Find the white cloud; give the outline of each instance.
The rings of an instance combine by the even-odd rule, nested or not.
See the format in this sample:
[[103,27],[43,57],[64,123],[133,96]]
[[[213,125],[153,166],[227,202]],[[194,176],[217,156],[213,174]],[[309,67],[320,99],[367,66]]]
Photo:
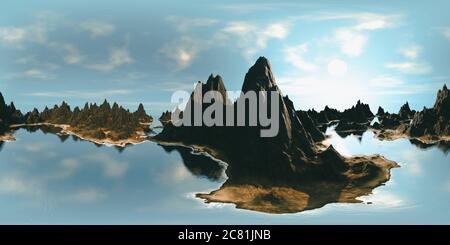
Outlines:
[[24,147],[25,150],[31,153],[40,153],[46,149],[50,148],[48,144],[36,143],[25,143],[23,147]]
[[168,20],[174,23],[176,29],[181,35],[161,48],[160,52],[166,56],[169,60],[174,61],[178,70],[184,69],[192,64],[198,56],[201,51],[207,50],[213,47],[231,45],[243,50],[242,54],[249,60],[253,60],[256,53],[267,47],[269,40],[281,40],[286,38],[289,33],[290,21],[285,21],[273,22],[265,24],[257,24],[247,21],[233,21],[225,23],[223,27],[217,31],[213,31],[207,38],[199,38],[198,35],[192,35],[193,28],[204,28],[218,23],[218,21],[213,19],[192,18],[192,19],[177,17],[169,17]]
[[232,36],[231,38],[237,38],[239,39],[234,41],[239,46],[244,49],[244,53],[245,57],[249,59],[253,59],[255,54],[261,50],[265,49],[267,45],[270,40],[275,39],[281,40],[287,37],[289,33],[290,23],[288,22],[276,22],[261,26],[249,22],[240,21],[236,22],[229,22],[221,31],[221,33],[229,38],[228,34]]
[[65,44],[63,44],[62,47],[67,53],[68,54],[63,57],[64,62],[68,64],[76,64],[80,63],[83,59],[78,48],[71,44],[67,43]]
[[204,27],[208,27],[217,24],[219,21],[215,19],[209,18],[187,18],[176,16],[170,16],[165,19],[171,22],[175,25],[177,30],[181,32],[186,32],[191,30],[195,28]]
[[399,19],[403,16],[399,15],[385,15],[376,13],[368,12],[356,12],[352,13],[338,12],[319,12],[308,15],[304,15],[297,18],[301,20],[324,21],[347,20],[352,20],[358,22],[353,28],[360,30],[374,30],[388,28],[397,26]]
[[[278,77],[277,81],[282,91],[288,91],[289,97],[295,104],[301,106],[296,109],[308,109],[312,108],[321,109],[326,105],[332,105],[338,109],[344,109],[353,105],[363,94],[366,102],[370,102],[372,94],[367,85],[360,82],[362,80],[354,75],[348,73],[341,76],[330,76],[326,73],[316,73],[309,75],[303,76],[300,74],[293,74],[282,77]],[[321,94],[322,100],[317,100],[317,94]],[[336,96],[336,94],[341,94],[346,96]]]
[[60,17],[49,12],[44,12],[36,15],[36,19],[34,23],[29,25],[23,26],[0,26],[0,42],[9,45],[16,47],[21,47],[25,42],[44,43],[47,41],[47,36],[50,31],[54,29],[55,24]]
[[7,44],[16,44],[20,43],[24,41],[27,35],[27,31],[23,28],[11,27],[0,27],[0,41],[1,41]]
[[25,71],[20,74],[17,75],[20,77],[31,78],[36,79],[40,79],[44,80],[53,79],[54,77],[54,75],[47,72],[43,70],[39,69],[30,69]]
[[357,22],[352,25],[336,29],[332,38],[331,37],[331,42],[338,44],[342,53],[343,53],[350,57],[356,57],[362,54],[369,40],[369,33],[378,30],[395,27],[398,23],[400,16],[396,15],[385,15],[373,13],[334,13],[321,12],[310,15],[306,15],[298,17],[299,20],[318,21],[352,21]]
[[92,64],[86,66],[89,68],[95,70],[106,72],[110,71],[116,68],[126,64],[130,64],[134,63],[134,59],[131,56],[127,48],[126,47],[120,48],[115,47],[110,49],[109,58],[108,62],[104,63]]
[[351,57],[359,56],[363,51],[367,43],[368,39],[368,37],[360,32],[353,30],[349,28],[341,28],[337,30],[336,30],[334,36],[335,40],[339,43],[341,51],[345,54]]
[[446,28],[442,28],[442,33],[444,36],[445,37],[449,40],[450,40],[450,27],[444,27]]
[[384,211],[387,208],[406,208],[407,206],[407,202],[400,196],[396,194],[392,193],[389,192],[383,189],[375,189],[372,194],[367,196],[363,196],[357,199],[364,201],[365,203],[370,202],[371,202],[374,208],[383,208]]
[[317,70],[317,66],[312,63],[307,62],[304,58],[304,54],[308,51],[308,45],[306,44],[302,44],[295,46],[291,46],[284,48],[283,52],[285,57],[285,61],[291,64],[295,67],[304,71],[311,72]]
[[396,87],[404,84],[404,81],[398,78],[390,76],[379,76],[368,81],[371,86],[380,87]]
[[384,19],[377,19],[375,20],[368,20],[361,23],[355,26],[355,29],[360,30],[374,30],[387,28],[392,26],[393,24]]
[[82,98],[89,99],[96,98],[101,99],[112,96],[121,95],[127,95],[132,93],[133,91],[132,90],[124,89],[110,89],[112,90],[92,91],[69,90],[59,91],[51,91],[37,92],[27,93],[24,95],[29,96],[41,97],[62,98]]
[[40,184],[34,180],[27,178],[17,174],[8,173],[8,175],[0,176],[0,193],[12,194],[17,195],[22,195],[31,196],[40,194],[41,192],[40,188]]
[[92,155],[86,156],[86,159],[96,162],[102,165],[104,169],[104,174],[105,176],[114,178],[121,177],[125,174],[128,168],[128,162],[118,160],[105,153],[99,153]]
[[200,50],[208,48],[211,44],[202,40],[194,39],[187,36],[182,36],[179,41],[175,41],[164,46],[159,51],[169,59],[175,62],[177,70],[181,70],[186,68],[186,67],[190,66],[197,56]]
[[87,189],[82,189],[77,191],[74,193],[67,196],[66,201],[71,201],[81,203],[90,203],[97,202],[103,200],[106,196],[106,194],[102,191],[98,189],[94,188],[85,188]]
[[82,29],[90,33],[91,37],[94,38],[102,36],[106,36],[114,32],[115,28],[115,26],[107,22],[98,20],[89,20],[81,23],[80,26]]
[[387,68],[393,69],[398,71],[401,72],[409,74],[423,74],[428,73],[432,70],[431,66],[426,63],[407,62],[404,62],[400,63],[391,63],[386,65]]
[[416,59],[419,55],[422,50],[422,47],[418,45],[412,45],[410,46],[404,47],[399,49],[399,51],[405,58],[410,59]]

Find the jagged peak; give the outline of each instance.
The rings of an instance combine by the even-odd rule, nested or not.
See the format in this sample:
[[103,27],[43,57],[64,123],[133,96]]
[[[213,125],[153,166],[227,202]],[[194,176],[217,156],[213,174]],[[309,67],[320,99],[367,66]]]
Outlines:
[[215,90],[225,90],[225,86],[222,78],[220,75],[216,75],[210,74],[207,81],[205,85],[209,88]]
[[0,106],[5,105],[5,101],[3,96],[1,92],[0,93]]
[[262,56],[260,56],[256,61],[254,66],[258,66],[267,67],[270,69],[271,69],[271,66],[269,61],[266,57]]
[[446,84],[443,85],[443,90],[448,90]]
[[407,102],[403,105],[402,105],[401,109],[410,110],[410,107],[408,102]]
[[244,82],[242,88],[242,92],[252,91],[256,91],[256,92],[265,90],[266,91],[278,90],[274,77],[271,70],[271,66],[269,62],[266,58],[261,56],[257,60],[253,66],[249,69],[245,76]]

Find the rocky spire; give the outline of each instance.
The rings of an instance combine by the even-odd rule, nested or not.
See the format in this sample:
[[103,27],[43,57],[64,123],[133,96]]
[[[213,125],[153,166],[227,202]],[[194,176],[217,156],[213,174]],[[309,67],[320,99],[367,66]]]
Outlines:
[[215,75],[211,74],[208,79],[206,83],[206,84],[203,85],[203,92],[205,93],[208,91],[218,91],[222,96],[223,103],[224,102],[228,102],[228,98],[226,88],[223,81],[222,77],[219,75],[213,76]]
[[446,85],[444,84],[443,88],[438,91],[435,103],[433,108],[428,109],[424,107],[423,110],[415,114],[413,119],[408,130],[409,134],[413,136],[418,136],[418,137],[426,135],[438,136],[443,135],[450,135],[450,103],[449,92]]
[[242,92],[246,92],[251,90],[256,92],[261,91],[269,91],[278,90],[278,88],[271,70],[271,66],[268,60],[264,57],[259,57],[253,66],[249,70],[245,76],[244,82],[242,88]]
[[0,117],[4,116],[5,115],[6,115],[7,110],[7,106],[5,102],[4,98],[1,92],[0,93]]
[[413,117],[415,113],[416,112],[411,110],[408,102],[407,102],[400,108],[399,113],[398,113],[401,119],[408,119]]
[[450,116],[450,102],[449,91],[447,88],[446,84],[444,84],[443,88],[438,91],[437,96],[433,109],[435,110],[436,114],[443,116],[448,117]]
[[385,113],[384,109],[380,106],[379,105],[378,110],[376,115],[381,116],[385,114]]

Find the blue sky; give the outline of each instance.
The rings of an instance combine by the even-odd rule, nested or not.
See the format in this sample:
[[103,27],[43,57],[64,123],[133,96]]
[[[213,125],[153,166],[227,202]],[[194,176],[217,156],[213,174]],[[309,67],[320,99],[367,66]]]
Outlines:
[[229,90],[240,90],[246,71],[259,56],[265,56],[271,61],[276,79],[283,92],[293,99],[297,109],[320,108],[327,104],[342,109],[349,107],[359,99],[370,104],[374,112],[379,104],[391,111],[397,111],[406,100],[416,109],[433,105],[437,90],[449,79],[450,47],[450,1],[440,1],[301,1],[94,1],[29,1],[2,1],[0,14],[0,88],[7,100],[13,100],[20,109],[28,110],[35,106],[39,108],[66,100],[73,105],[81,105],[86,101],[101,101],[105,98],[119,102],[132,110],[142,101],[150,113],[157,115],[162,111],[171,108],[170,99],[173,92],[180,89],[190,91],[196,81],[205,81],[210,73],[221,74]]

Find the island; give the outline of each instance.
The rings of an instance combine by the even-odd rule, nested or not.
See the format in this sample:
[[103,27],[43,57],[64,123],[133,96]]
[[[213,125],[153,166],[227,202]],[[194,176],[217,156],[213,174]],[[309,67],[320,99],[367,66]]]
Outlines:
[[411,110],[408,103],[404,104],[396,115],[385,112],[381,107],[376,115],[379,119],[379,123],[374,123],[371,128],[374,132],[376,137],[381,140],[393,140],[403,138],[407,138],[425,144],[435,144],[450,141],[450,102],[449,91],[445,83],[443,87],[437,93],[436,100],[434,106],[431,108],[424,108],[418,112]]
[[53,127],[60,130],[47,130],[57,134],[70,135],[99,144],[113,145],[122,147],[128,144],[140,143],[146,141],[146,133],[152,130],[149,127],[153,120],[153,118],[147,114],[142,103],[140,104],[135,112],[131,112],[123,107],[115,103],[111,106],[109,102],[105,99],[103,103],[99,105],[86,103],[83,108],[76,107],[72,110],[70,106],[64,101],[60,105],[56,105],[50,109],[47,107],[41,112],[36,108],[24,115],[20,111],[16,109],[12,102],[8,107],[5,103],[2,95],[0,93],[0,141],[14,140],[13,130],[24,127]]
[[21,123],[23,119],[23,116],[20,110],[17,110],[13,102],[12,102],[8,105],[6,104],[2,93],[0,91],[0,142],[5,141],[13,141],[14,139],[10,126],[16,124]]
[[[206,83],[198,82],[203,95],[210,91],[214,91],[223,95],[222,112],[227,111],[227,107],[236,107],[243,94],[252,91],[257,93],[261,91],[274,92],[276,97],[267,96],[267,100],[279,99],[278,121],[279,131],[275,137],[261,137],[260,131],[267,127],[259,123],[255,126],[194,126],[178,125],[172,121],[167,123],[161,133],[151,138],[162,145],[171,146],[175,145],[187,147],[199,152],[204,152],[227,163],[226,174],[228,178],[219,189],[208,193],[201,193],[196,196],[210,202],[234,203],[239,208],[271,213],[291,213],[321,207],[332,202],[360,202],[357,198],[371,193],[373,189],[390,180],[390,169],[399,165],[379,155],[346,157],[338,153],[331,145],[324,145],[325,135],[316,125],[315,119],[304,112],[296,111],[290,98],[282,94],[275,80],[270,63],[265,57],[260,57],[245,75],[241,97],[230,104],[223,80],[220,76],[210,76]],[[359,102],[352,110],[345,113],[345,117],[352,119],[359,119],[362,110],[364,118],[371,115],[365,112],[366,106]],[[202,103],[202,109],[204,113],[211,104],[196,100],[193,93],[183,112],[183,117],[189,114],[196,103]],[[246,122],[250,119],[246,110]]]

